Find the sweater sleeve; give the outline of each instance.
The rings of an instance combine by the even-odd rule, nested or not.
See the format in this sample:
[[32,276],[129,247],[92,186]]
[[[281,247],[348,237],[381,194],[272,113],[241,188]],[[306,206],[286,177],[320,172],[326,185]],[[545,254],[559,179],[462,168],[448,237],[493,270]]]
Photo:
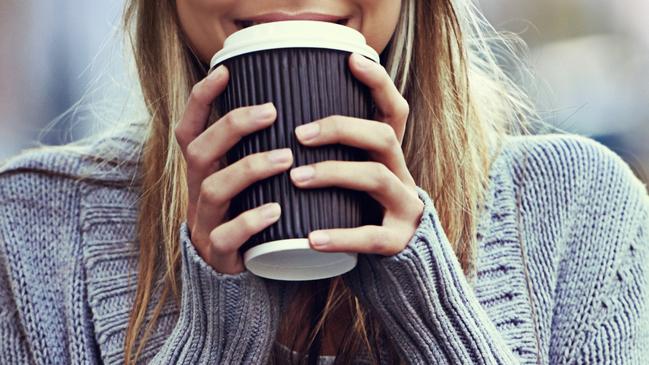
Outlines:
[[613,263],[615,275],[608,280],[596,297],[586,301],[591,309],[591,315],[587,316],[588,320],[580,326],[573,327],[578,332],[571,332],[573,339],[572,346],[552,349],[556,362],[583,364],[636,364],[645,363],[649,357],[649,214],[649,203],[647,201],[640,225],[629,231],[620,249],[619,256]]
[[345,280],[359,298],[377,314],[402,359],[412,364],[516,364],[515,357],[479,303],[464,274],[439,221],[433,202],[424,190],[417,187],[418,195],[425,205],[420,224],[404,250],[394,256],[359,255],[358,268],[346,274]]
[[276,293],[264,280],[248,271],[233,275],[216,272],[199,256],[191,242],[186,223],[183,223],[181,230],[182,270],[181,278],[182,294],[179,318],[172,333],[151,363],[156,364],[256,364],[266,363],[275,335],[278,315],[277,307],[272,300],[277,299]]

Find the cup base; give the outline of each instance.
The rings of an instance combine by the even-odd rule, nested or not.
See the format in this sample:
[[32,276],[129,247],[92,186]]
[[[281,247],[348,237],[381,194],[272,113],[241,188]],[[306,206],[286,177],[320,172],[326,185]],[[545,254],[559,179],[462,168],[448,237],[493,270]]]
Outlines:
[[252,247],[244,253],[244,264],[249,271],[258,276],[276,280],[291,281],[302,281],[323,279],[337,276],[349,271],[355,267],[357,262],[357,253],[329,252],[322,252],[311,249],[307,238],[298,238],[296,239],[286,239],[268,242]]

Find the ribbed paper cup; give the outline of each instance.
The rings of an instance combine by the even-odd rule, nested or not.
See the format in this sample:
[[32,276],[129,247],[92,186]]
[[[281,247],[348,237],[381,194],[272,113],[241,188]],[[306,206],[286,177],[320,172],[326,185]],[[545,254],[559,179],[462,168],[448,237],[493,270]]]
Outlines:
[[[227,87],[217,100],[215,106],[221,116],[238,107],[273,102],[277,110],[277,121],[267,128],[246,136],[227,153],[227,163],[231,164],[250,154],[282,148],[290,148],[294,155],[294,167],[330,160],[349,161],[368,161],[367,151],[339,144],[308,148],[299,143],[294,132],[297,126],[332,115],[343,115],[366,119],[370,118],[372,99],[369,89],[353,77],[348,68],[348,56],[355,51],[378,63],[378,54],[367,45],[362,34],[351,28],[332,23],[316,21],[284,21],[261,24],[240,30],[226,39],[224,46],[212,59],[211,70],[223,63],[229,68],[230,79]],[[309,249],[308,234],[313,230],[336,228],[351,228],[369,224],[380,224],[382,217],[382,207],[366,193],[337,187],[315,188],[299,188],[295,187],[287,171],[255,183],[240,193],[232,200],[228,214],[232,218],[243,212],[270,202],[278,202],[282,208],[282,215],[277,222],[250,238],[241,248],[246,268],[258,276],[279,280],[313,280],[337,276],[352,269],[357,263],[356,253],[324,253]]]

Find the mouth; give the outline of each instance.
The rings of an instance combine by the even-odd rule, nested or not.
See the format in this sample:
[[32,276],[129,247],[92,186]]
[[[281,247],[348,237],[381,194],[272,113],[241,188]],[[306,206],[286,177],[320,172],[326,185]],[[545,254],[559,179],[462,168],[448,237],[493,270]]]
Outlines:
[[350,19],[349,17],[343,17],[317,13],[304,13],[292,15],[284,13],[271,13],[267,14],[263,14],[252,18],[235,20],[234,23],[239,30],[247,28],[251,26],[278,21],[295,20],[309,20],[322,21],[339,24],[345,26],[347,25]]

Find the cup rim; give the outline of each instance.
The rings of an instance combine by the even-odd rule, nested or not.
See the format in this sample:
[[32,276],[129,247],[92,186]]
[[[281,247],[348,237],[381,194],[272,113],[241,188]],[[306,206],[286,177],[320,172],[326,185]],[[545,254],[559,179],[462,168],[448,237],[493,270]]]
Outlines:
[[320,48],[338,50],[358,53],[367,57],[375,62],[380,63],[379,55],[373,48],[366,44],[366,40],[362,33],[353,28],[330,22],[306,20],[287,20],[254,25],[234,32],[225,39],[223,48],[212,57],[210,64],[210,69],[228,59],[244,54],[265,50],[288,48]]
[[[341,275],[353,269],[357,264],[357,254],[345,252],[324,252],[311,249],[308,238],[295,238],[291,239],[282,239],[264,243],[250,248],[243,254],[244,264],[249,271],[258,276],[276,280],[289,281],[296,281],[317,280]],[[305,258],[308,258],[309,264],[305,264]],[[277,262],[279,257],[281,263]]]

